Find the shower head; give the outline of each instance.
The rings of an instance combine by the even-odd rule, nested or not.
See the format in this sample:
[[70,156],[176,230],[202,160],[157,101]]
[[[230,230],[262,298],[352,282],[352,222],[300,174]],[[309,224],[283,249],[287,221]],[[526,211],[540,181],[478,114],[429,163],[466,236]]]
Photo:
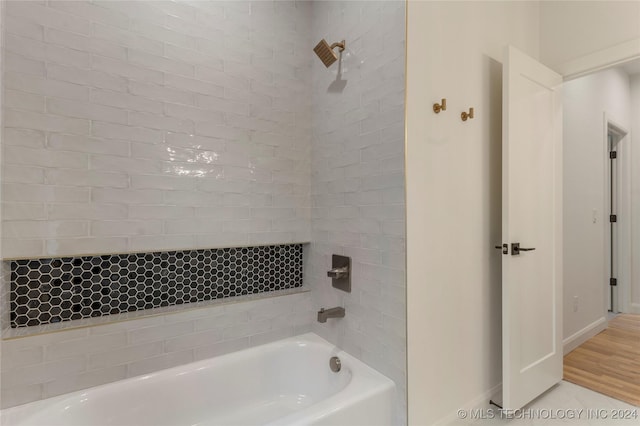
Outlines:
[[330,46],[323,38],[316,46],[313,50],[327,68],[338,60],[338,55],[334,52],[333,48],[339,47],[341,53],[345,48],[345,40],[338,42],[334,43]]

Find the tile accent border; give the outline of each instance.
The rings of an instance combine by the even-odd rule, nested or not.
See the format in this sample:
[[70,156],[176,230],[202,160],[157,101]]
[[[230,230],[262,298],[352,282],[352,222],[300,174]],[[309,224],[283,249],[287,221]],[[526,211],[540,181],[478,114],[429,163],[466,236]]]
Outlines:
[[280,245],[124,254],[16,260],[9,261],[11,273],[10,292],[10,316],[12,328],[25,327],[197,302],[301,287],[303,283],[303,255],[302,244]]

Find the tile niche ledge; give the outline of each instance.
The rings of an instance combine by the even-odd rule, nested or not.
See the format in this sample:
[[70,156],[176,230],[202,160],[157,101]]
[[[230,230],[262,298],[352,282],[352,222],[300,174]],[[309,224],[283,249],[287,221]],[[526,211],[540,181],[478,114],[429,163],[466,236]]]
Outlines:
[[243,303],[257,300],[282,297],[290,295],[309,292],[310,288],[304,286],[288,289],[218,299],[142,310],[109,315],[35,326],[16,328],[5,327],[2,331],[2,340],[7,340],[77,329],[92,327],[159,316],[164,316],[191,311],[201,310],[213,307]]

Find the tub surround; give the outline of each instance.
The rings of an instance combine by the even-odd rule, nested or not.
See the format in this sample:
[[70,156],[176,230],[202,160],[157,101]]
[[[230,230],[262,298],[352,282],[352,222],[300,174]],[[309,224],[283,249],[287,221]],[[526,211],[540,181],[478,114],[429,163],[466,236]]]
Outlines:
[[[2,259],[34,259],[111,254],[290,244],[309,241],[310,217],[310,43],[311,2],[175,2],[171,1],[65,2],[6,1],[2,8],[3,65],[2,248]],[[253,299],[240,295],[238,303],[196,302],[197,307],[164,307],[9,330],[10,269],[3,261],[0,311],[4,338],[20,336],[30,328],[59,331],[2,341],[2,406],[7,407],[142,374],[310,331],[316,309],[306,292]],[[98,325],[124,316],[129,320]]]
[[[316,308],[342,306],[347,314],[343,319],[329,320],[325,323],[314,322],[313,331],[394,380],[398,390],[398,415],[392,424],[406,424],[405,412],[406,344],[404,150],[405,46],[405,3],[401,1],[316,1],[313,8],[313,44],[308,48],[312,59],[313,114],[311,152],[312,176],[311,196],[312,216],[312,232],[306,281],[311,287]],[[346,293],[333,288],[326,272],[332,268],[332,254],[351,257],[351,293]],[[347,44],[340,61],[326,68],[310,49],[323,38],[330,42],[345,39]]]
[[[246,299],[250,296],[241,296],[241,302],[234,303],[230,298],[226,302],[209,301],[215,305],[186,310],[168,312],[158,315],[99,325],[94,325],[20,338],[2,340],[2,392],[0,399],[3,408],[10,407],[172,367],[309,332],[311,322],[315,320],[315,311],[309,291],[271,297],[256,295],[259,299]],[[107,316],[48,325],[48,327],[102,320]],[[168,310],[176,307],[166,307],[158,310]]]
[[[404,123],[404,2],[357,2],[234,1],[224,2],[123,1],[119,2],[7,2],[4,8],[4,131],[2,241],[4,258],[82,257],[90,253],[113,254],[284,244],[313,241],[304,254],[304,287],[292,289],[295,293],[233,303],[195,302],[210,305],[175,313],[170,306],[37,326],[61,331],[3,341],[2,404],[7,407],[78,390],[303,333],[311,330],[394,380],[398,390],[398,410],[392,424],[405,424]],[[353,292],[347,295],[332,288],[327,274],[333,253],[353,257]],[[311,48],[323,37],[348,42],[340,61],[328,69],[318,62]],[[347,317],[314,324],[320,307],[345,306]],[[0,312],[9,324],[8,285],[3,285]],[[106,320],[126,317],[129,321],[96,325]],[[65,329],[73,323],[85,328]]]

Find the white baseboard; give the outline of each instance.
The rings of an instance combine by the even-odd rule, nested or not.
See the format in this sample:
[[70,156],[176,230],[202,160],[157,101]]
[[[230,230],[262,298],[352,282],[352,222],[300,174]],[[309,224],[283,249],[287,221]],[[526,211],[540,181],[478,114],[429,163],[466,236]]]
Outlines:
[[568,337],[563,340],[563,354],[565,355],[572,351],[586,341],[592,337],[596,335],[607,328],[608,322],[604,316],[600,318],[572,335]]
[[457,425],[463,423],[468,425],[468,418],[466,422],[459,417],[459,411],[463,410],[468,413],[473,410],[490,408],[489,400],[493,399],[494,401],[497,396],[501,401],[502,395],[501,396],[502,388],[502,383],[498,384],[480,395],[464,404],[454,411],[434,423],[433,426]]
[[628,313],[635,314],[640,314],[640,304],[636,303],[631,303],[630,306],[630,312]]

